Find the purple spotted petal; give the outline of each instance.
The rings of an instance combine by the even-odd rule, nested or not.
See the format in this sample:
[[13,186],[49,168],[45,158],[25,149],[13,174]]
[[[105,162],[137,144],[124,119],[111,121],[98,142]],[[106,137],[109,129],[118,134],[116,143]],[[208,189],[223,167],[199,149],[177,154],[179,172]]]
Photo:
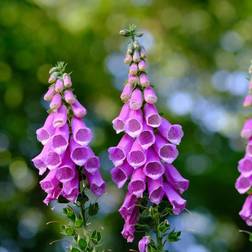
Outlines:
[[124,135],[116,147],[110,147],[108,150],[109,155],[109,159],[112,161],[115,166],[118,166],[122,164],[126,158],[127,154],[130,150],[134,141],[130,136],[126,135]]
[[91,152],[90,148],[88,146],[84,146],[80,145],[77,143],[72,139],[70,139],[70,155],[71,159],[75,164],[79,166],[83,166],[86,162],[92,153]]
[[43,127],[40,128],[36,130],[37,139],[44,145],[49,141],[51,136],[54,134],[55,130],[54,126],[53,128],[54,113],[50,113],[52,114],[49,114],[43,126]]
[[53,127],[58,128],[56,127],[61,127],[66,124],[67,120],[67,109],[65,105],[63,105],[57,110],[59,111],[55,112],[53,122]]
[[152,179],[157,179],[163,175],[165,170],[165,169],[162,163],[161,163],[157,153],[151,148],[150,147],[147,151],[146,156],[147,156],[147,160],[144,166],[144,169],[143,169],[146,176]]
[[162,137],[160,135],[156,135],[156,140],[154,146],[155,151],[157,152],[159,156],[164,162],[171,163],[177,158],[179,153],[176,147],[176,145],[170,143]]
[[155,143],[155,137],[154,133],[153,128],[148,126],[145,124],[143,125],[143,129],[142,131],[138,137],[138,141],[140,145],[141,145],[144,150],[148,149],[151,146]]
[[145,164],[146,160],[146,155],[145,151],[136,139],[127,155],[127,160],[130,165],[136,169],[137,168]]
[[155,106],[155,105],[147,103],[146,103],[144,107],[145,119],[148,126],[155,128],[159,127],[161,122],[161,118]]
[[158,205],[161,201],[164,195],[163,186],[163,181],[162,177],[157,178],[159,179],[154,180],[149,178],[148,181],[148,186],[149,198],[152,203],[154,203]]
[[113,127],[115,130],[117,134],[124,131],[125,127],[125,123],[128,117],[129,113],[129,106],[127,102],[126,104],[124,104],[121,110],[119,115],[112,121]]
[[71,126],[72,130],[73,138],[75,142],[81,145],[88,145],[91,141],[93,136],[91,131],[85,124],[82,119],[81,119],[74,117],[73,117],[71,121]]
[[138,110],[131,110],[129,114],[128,118],[125,124],[125,129],[126,133],[132,137],[136,137],[142,132],[143,128],[143,114],[141,110],[140,109]]
[[59,128],[56,128],[54,135],[52,136],[51,145],[52,143],[52,148],[56,153],[61,154],[65,152],[68,146],[69,140],[69,128],[67,124],[66,124]]

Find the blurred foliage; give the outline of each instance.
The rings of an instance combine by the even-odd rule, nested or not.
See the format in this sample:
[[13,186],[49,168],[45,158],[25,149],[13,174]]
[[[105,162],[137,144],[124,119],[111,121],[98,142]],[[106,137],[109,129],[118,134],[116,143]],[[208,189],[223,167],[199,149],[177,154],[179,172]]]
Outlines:
[[[134,23],[144,31],[143,41],[149,51],[150,73],[160,96],[158,106],[172,122],[180,121],[184,128],[185,134],[180,150],[181,154],[176,164],[184,176],[190,179],[191,185],[185,196],[188,200],[188,208],[190,212],[171,220],[172,225],[183,226],[181,240],[170,251],[189,252],[247,252],[251,250],[247,235],[237,231],[247,228],[237,215],[245,197],[238,195],[234,188],[234,183],[238,174],[236,170],[237,160],[241,157],[244,146],[239,137],[239,129],[246,113],[241,110],[241,99],[246,89],[245,73],[252,54],[252,35],[250,31],[252,24],[252,2],[248,0],[241,1],[229,0],[193,0],[189,1],[139,0],[1,0],[0,5],[0,179],[0,251],[61,251],[68,241],[49,243],[60,238],[57,225],[45,225],[50,220],[61,221],[61,215],[53,214],[50,208],[43,205],[42,200],[44,196],[38,185],[38,175],[29,160],[41,149],[35,138],[35,129],[41,125],[46,115],[45,110],[46,105],[42,100],[42,94],[47,90],[48,69],[59,60],[67,61],[72,71],[74,86],[81,102],[87,106],[89,124],[94,129],[96,137],[93,147],[102,157],[105,164],[103,168],[108,182],[110,164],[107,160],[105,151],[107,147],[116,144],[118,140],[111,127],[111,120],[120,109],[119,91],[126,76],[126,68],[122,62],[125,45],[123,39],[118,35],[118,31],[130,23]],[[122,239],[120,232],[122,225],[117,209],[122,200],[123,192],[108,183],[108,194],[101,198],[101,213],[96,220],[96,225],[103,226],[104,247],[117,251],[126,251],[130,248],[136,249],[136,244],[129,245]],[[55,204],[56,212],[62,213],[62,208]]]

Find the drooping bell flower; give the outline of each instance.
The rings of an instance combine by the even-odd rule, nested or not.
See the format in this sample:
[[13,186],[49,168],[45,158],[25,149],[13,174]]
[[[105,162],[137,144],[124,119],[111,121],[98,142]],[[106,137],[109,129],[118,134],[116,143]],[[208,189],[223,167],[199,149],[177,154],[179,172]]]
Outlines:
[[[235,187],[240,194],[248,194],[247,198],[239,214],[244,221],[245,221],[247,225],[252,226],[252,196],[251,192],[252,186],[252,118],[248,118],[245,122],[242,128],[241,133],[241,137],[245,139],[246,143],[245,154],[243,158],[239,160],[238,165],[238,170],[240,174],[235,183]],[[245,98],[243,104],[244,107],[252,107],[252,64],[249,69],[250,80],[248,89],[249,89],[248,95]]]
[[245,221],[248,226],[252,226],[252,196],[250,193],[249,197],[248,195],[242,208],[242,209],[239,214],[244,221]]
[[[125,223],[122,233],[123,237],[130,243],[134,240],[135,227],[139,218],[139,203],[144,194],[147,194],[151,204],[157,205],[163,200],[168,200],[175,216],[184,210],[186,202],[180,195],[189,187],[189,181],[182,177],[175,167],[172,164],[179,154],[177,147],[181,141],[183,134],[182,127],[178,124],[173,124],[159,114],[156,104],[157,100],[157,96],[153,87],[147,74],[146,54],[144,49],[136,40],[129,45],[124,62],[129,65],[128,79],[126,81],[120,97],[123,103],[121,111],[117,117],[112,121],[113,127],[117,134],[124,133],[117,146],[108,148],[109,157],[114,166],[111,170],[112,179],[119,189],[127,185],[127,193],[123,203],[119,211]],[[139,243],[139,248],[140,252],[144,252],[148,251],[149,237],[145,235]]]
[[64,72],[65,64],[59,64],[50,71],[49,83],[51,84],[43,99],[50,102],[49,107],[50,107],[49,114],[43,126],[36,131],[37,139],[42,143],[43,147],[42,152],[32,159],[35,167],[39,170],[39,174],[44,176],[40,183],[41,187],[47,194],[44,203],[49,204],[52,200],[56,200],[60,195],[71,202],[75,202],[80,192],[79,187],[82,175],[86,177],[85,183],[96,196],[102,195],[105,190],[105,183],[101,176],[99,169],[100,165],[99,158],[94,153],[88,145],[92,139],[92,130],[86,126],[83,119],[87,112],[85,108],[77,99],[72,90],[72,83],[70,75]]
[[139,252],[148,252],[148,245],[150,242],[150,238],[149,236],[145,236],[139,241],[138,246]]

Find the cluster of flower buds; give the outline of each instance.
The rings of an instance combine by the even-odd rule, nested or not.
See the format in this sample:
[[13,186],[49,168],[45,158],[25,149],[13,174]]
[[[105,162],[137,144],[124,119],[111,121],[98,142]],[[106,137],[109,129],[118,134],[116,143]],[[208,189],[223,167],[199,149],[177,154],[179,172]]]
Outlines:
[[146,73],[146,54],[144,48],[135,40],[129,45],[125,59],[125,63],[129,65],[128,79],[122,91],[121,98],[124,104],[119,115],[112,121],[116,133],[125,132],[117,146],[108,149],[110,159],[113,163],[114,167],[111,171],[112,179],[116,184],[121,189],[129,179],[128,191],[121,207],[119,211],[125,222],[122,234],[128,242],[132,242],[134,238],[135,227],[139,217],[139,211],[138,202],[147,191],[150,203],[159,204],[165,195],[172,206],[174,214],[179,214],[185,207],[186,201],[180,196],[189,187],[189,181],[183,178],[172,163],[178,156],[177,146],[180,142],[183,135],[182,127],[177,124],[172,124],[164,118],[160,116],[155,105],[157,101],[157,96]]
[[40,175],[47,174],[40,182],[41,188],[48,194],[43,203],[47,204],[51,201],[57,199],[61,196],[74,203],[79,195],[81,176],[87,180],[86,184],[95,195],[99,196],[104,193],[105,188],[105,184],[99,171],[100,163],[99,159],[88,145],[92,139],[92,131],[84,124],[83,119],[86,114],[86,109],[82,106],[73,93],[72,86],[72,82],[69,74],[65,73],[65,64],[60,62],[49,71],[50,76],[48,82],[51,84],[44,96],[44,100],[50,103],[49,114],[43,126],[36,131],[38,141],[42,142],[43,148],[41,153],[32,160]]
[[[252,189],[252,118],[246,120],[243,126],[241,133],[241,137],[245,139],[247,142],[245,156],[239,161],[238,166],[238,170],[240,173],[240,175],[236,181],[235,186],[237,190],[240,194],[248,194],[247,199],[246,199],[241,211],[239,213],[241,217],[247,224],[247,225],[252,226],[252,193],[251,195]],[[249,93],[245,98],[243,104],[244,107],[248,107],[252,106],[252,80],[250,77],[249,89]],[[249,73],[251,77],[252,74],[252,64],[249,69]]]

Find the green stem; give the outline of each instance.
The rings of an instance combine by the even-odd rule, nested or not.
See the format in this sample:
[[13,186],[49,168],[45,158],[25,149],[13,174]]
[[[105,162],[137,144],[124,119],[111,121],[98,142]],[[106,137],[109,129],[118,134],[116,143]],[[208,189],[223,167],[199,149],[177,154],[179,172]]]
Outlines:
[[163,250],[163,245],[162,236],[158,230],[156,226],[156,236],[157,246],[158,252],[162,252]]
[[164,250],[163,245],[164,247],[163,240],[163,236],[161,232],[159,231],[160,219],[160,215],[158,214],[156,214],[155,219],[155,228],[154,226],[155,231],[154,229],[156,236],[156,244],[157,252],[163,252]]
[[86,226],[86,220],[85,210],[84,206],[85,208],[85,203],[82,203],[82,200],[80,203],[80,212],[83,220],[83,224],[85,228]]

